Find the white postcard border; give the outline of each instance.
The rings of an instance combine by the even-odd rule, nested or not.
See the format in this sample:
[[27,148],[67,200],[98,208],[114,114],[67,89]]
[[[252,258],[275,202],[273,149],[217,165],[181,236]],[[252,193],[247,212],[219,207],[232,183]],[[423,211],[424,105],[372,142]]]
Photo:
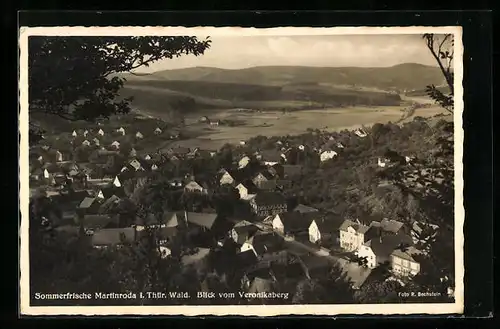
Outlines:
[[[353,314],[360,315],[366,314],[387,315],[412,314],[462,314],[464,307],[464,261],[463,248],[464,240],[463,227],[465,216],[463,192],[463,118],[463,57],[462,28],[458,26],[435,27],[423,26],[399,27],[341,27],[323,28],[301,27],[254,28],[232,27],[126,27],[60,27],[21,27],[19,33],[19,48],[20,54],[19,69],[19,96],[20,103],[19,124],[20,138],[19,153],[20,197],[20,315],[181,315],[185,316],[208,315],[219,316],[234,315],[257,316],[298,315],[329,315]],[[274,36],[372,34],[425,34],[423,33],[454,34],[454,82],[455,88],[454,105],[454,140],[455,204],[455,303],[385,304],[300,305],[226,306],[79,306],[75,307],[67,306],[56,307],[50,306],[30,306],[29,261],[29,220],[29,155],[28,133],[29,129],[28,100],[28,36],[152,36],[195,35],[200,37],[209,36]]]

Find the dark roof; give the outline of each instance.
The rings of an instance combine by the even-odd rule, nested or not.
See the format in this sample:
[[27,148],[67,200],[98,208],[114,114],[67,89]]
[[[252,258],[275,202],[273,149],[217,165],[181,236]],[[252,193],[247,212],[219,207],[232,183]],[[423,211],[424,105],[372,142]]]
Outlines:
[[346,231],[347,231],[348,227],[351,227],[359,233],[363,234],[368,231],[368,229],[371,227],[358,223],[354,222],[350,220],[345,220],[340,227],[339,230]]
[[273,233],[260,233],[256,234],[249,240],[253,247],[255,251],[258,255],[262,255],[266,253],[270,253],[279,251],[283,250],[284,246],[284,241],[282,237],[277,234]]
[[423,252],[419,250],[412,246],[409,247],[401,249],[395,249],[391,254],[391,255],[404,259],[415,262],[417,262],[414,257],[415,255],[419,255]]
[[252,194],[256,193],[259,190],[257,186],[253,183],[253,181],[249,179],[245,179],[239,184],[241,184],[246,188],[248,189],[248,193]]
[[135,239],[135,228],[114,228],[112,229],[102,229],[94,233],[91,240],[93,245],[112,245],[121,244],[123,237],[125,242],[133,242]]
[[318,209],[301,204],[299,204],[292,210],[301,213],[318,212]]
[[267,170],[260,170],[255,174],[254,178],[255,178],[260,174],[265,178],[268,180],[270,180],[274,178],[274,177],[269,170],[265,169]]
[[110,187],[104,187],[100,189],[105,199],[107,199],[114,195],[121,198],[126,196],[125,193],[124,188],[122,187],[108,186]]
[[210,229],[211,229],[215,222],[217,218],[217,214],[215,213],[205,213],[187,212],[187,223],[192,224]]
[[308,229],[312,222],[319,215],[315,213],[305,213],[305,214],[297,212],[286,212],[278,215],[284,225],[284,229],[286,233],[295,232]]
[[319,218],[314,219],[321,233],[329,233],[338,232],[339,229],[343,222],[342,218],[338,216],[331,216],[326,215],[328,216],[323,216]]
[[390,255],[401,243],[401,239],[397,236],[393,236],[389,235],[390,236],[386,236],[379,238],[374,238],[369,241],[365,242],[364,245],[371,248],[371,249],[378,259],[379,263],[381,261],[387,260]]
[[262,160],[265,161],[275,162],[279,162],[283,159],[281,155],[281,152],[279,152],[276,150],[264,150],[258,153],[260,154]]
[[79,208],[86,209],[84,208],[89,208],[96,200],[95,198],[87,197],[85,197],[79,205]]
[[235,226],[234,229],[238,234],[245,233],[249,233],[250,235],[255,233],[259,230],[258,227],[252,224],[248,225],[240,226]]
[[276,180],[266,180],[268,181],[264,181],[260,182],[258,187],[262,190],[272,190],[276,189],[277,185],[277,184]]
[[285,198],[282,193],[267,191],[262,191],[258,193],[257,193],[255,198],[253,199],[256,204],[259,205],[269,205],[286,204],[286,202]]

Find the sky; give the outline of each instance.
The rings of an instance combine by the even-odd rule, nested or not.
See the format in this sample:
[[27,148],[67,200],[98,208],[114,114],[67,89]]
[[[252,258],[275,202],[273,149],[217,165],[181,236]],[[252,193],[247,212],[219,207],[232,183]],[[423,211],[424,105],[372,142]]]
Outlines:
[[404,63],[417,63],[435,66],[437,65],[420,35],[384,35],[332,35],[310,36],[217,36],[211,37],[212,41],[210,49],[206,50],[205,54],[198,57],[187,55],[154,63],[150,67],[139,69],[135,72],[151,72],[163,70],[184,68],[200,66],[228,69],[238,69],[259,66],[301,66],[344,67],[348,66],[363,67],[387,67]]

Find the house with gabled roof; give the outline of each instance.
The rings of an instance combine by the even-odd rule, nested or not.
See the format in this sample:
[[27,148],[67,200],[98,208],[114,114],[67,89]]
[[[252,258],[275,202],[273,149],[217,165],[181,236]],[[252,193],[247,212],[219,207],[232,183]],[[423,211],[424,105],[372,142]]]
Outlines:
[[257,159],[261,161],[264,165],[271,166],[281,163],[286,162],[286,156],[282,153],[275,150],[262,150],[264,151],[260,151],[257,157]]
[[90,140],[89,142],[86,138],[82,143],[81,145],[84,146],[90,146],[91,145]]
[[140,131],[137,131],[135,135],[135,136],[137,139],[141,139],[145,137],[144,136]]
[[102,200],[106,200],[112,196],[115,195],[120,198],[126,197],[126,195],[123,187],[117,187],[113,185],[110,185],[112,186],[103,187],[97,192],[96,197],[98,199]]
[[245,155],[238,161],[238,168],[244,168],[250,163],[251,159],[249,156]]
[[267,170],[262,170],[258,172],[257,173],[252,179],[253,183],[258,187],[263,183],[273,180],[274,180],[274,178],[272,174]]
[[117,130],[115,131],[123,136],[126,134],[125,129],[122,127],[121,127],[117,129]]
[[154,130],[154,134],[157,135],[161,134],[162,132],[162,130],[158,127]]
[[327,161],[328,160],[332,159],[338,155],[338,153],[337,152],[333,150],[328,150],[328,149],[326,150],[322,150],[320,154],[320,161],[323,162]]
[[311,224],[308,229],[309,237],[309,242],[318,244],[325,245],[337,244],[337,240],[339,236],[339,229],[343,222],[342,217],[330,214],[327,214],[322,216],[316,217]]
[[104,131],[101,129],[99,129],[97,133],[99,134],[97,135],[104,136]]
[[101,229],[110,228],[117,228],[119,224],[117,216],[113,216],[105,214],[86,214],[82,218],[78,220],[78,224],[83,227],[86,232],[92,233]]
[[199,183],[193,179],[186,184],[184,186],[184,190],[187,192],[195,192],[203,194],[208,194],[209,186],[205,183]]
[[391,260],[390,262],[393,273],[397,276],[405,276],[403,277],[413,276],[417,275],[421,269],[420,262],[418,258],[424,253],[413,246],[408,247],[404,247],[398,248],[393,251],[390,256]]
[[147,228],[177,228],[181,220],[176,212],[166,212],[162,215],[161,219],[157,216],[151,213],[146,215],[146,218],[137,218],[133,226],[135,227],[137,231],[141,231]]
[[253,213],[259,216],[265,217],[278,214],[287,211],[287,203],[284,196],[280,192],[263,191],[259,191],[254,198],[250,199],[250,205]]
[[286,249],[283,238],[275,233],[267,233],[260,231],[258,231],[247,240],[240,248],[240,252],[244,252],[250,250],[252,250],[260,261],[265,261],[282,260],[287,257]]
[[236,223],[231,231],[231,237],[236,244],[241,245],[247,241],[255,234],[259,231],[258,227],[253,224],[253,223],[246,221],[242,221],[237,223]]
[[236,189],[237,189],[240,196],[240,198],[244,199],[248,197],[250,195],[255,195],[259,190],[251,180],[246,180],[236,185]]
[[144,169],[141,162],[137,159],[136,160],[135,158],[130,161],[129,161],[128,165],[135,171],[143,171]]
[[365,258],[367,262],[366,265],[370,268],[374,268],[382,264],[390,262],[390,256],[396,248],[404,243],[408,243],[409,237],[406,241],[399,236],[393,235],[386,236],[380,236],[377,238],[373,238],[367,241],[360,246],[356,252],[356,255],[361,258]]
[[291,211],[293,212],[286,212],[275,215],[272,221],[272,225],[274,230],[288,237],[295,237],[301,234],[308,233],[308,230],[312,223],[316,218],[320,217],[318,213],[301,213]]
[[120,148],[120,144],[119,142],[115,140],[115,142],[114,140],[111,144],[111,148],[112,147],[116,149],[119,149]]
[[240,172],[233,170],[225,170],[219,180],[220,185],[230,184],[231,185],[235,185],[240,180],[242,175],[241,176]]
[[366,232],[369,230],[370,226],[362,224],[358,221],[353,221],[346,219],[342,224],[339,229],[340,233],[340,246],[347,251],[354,251],[358,250],[360,246],[364,243],[369,240],[365,236]]

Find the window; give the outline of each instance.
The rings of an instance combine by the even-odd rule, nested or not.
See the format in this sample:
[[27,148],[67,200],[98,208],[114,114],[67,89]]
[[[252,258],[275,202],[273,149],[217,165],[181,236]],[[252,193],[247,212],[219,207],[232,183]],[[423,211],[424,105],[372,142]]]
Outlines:
[[418,271],[419,264],[414,262],[411,262],[410,265],[412,270],[414,271]]
[[409,263],[408,260],[402,260],[402,263],[403,267],[409,267]]
[[398,268],[401,263],[401,259],[397,257],[393,257],[392,259],[394,264],[398,265]]

